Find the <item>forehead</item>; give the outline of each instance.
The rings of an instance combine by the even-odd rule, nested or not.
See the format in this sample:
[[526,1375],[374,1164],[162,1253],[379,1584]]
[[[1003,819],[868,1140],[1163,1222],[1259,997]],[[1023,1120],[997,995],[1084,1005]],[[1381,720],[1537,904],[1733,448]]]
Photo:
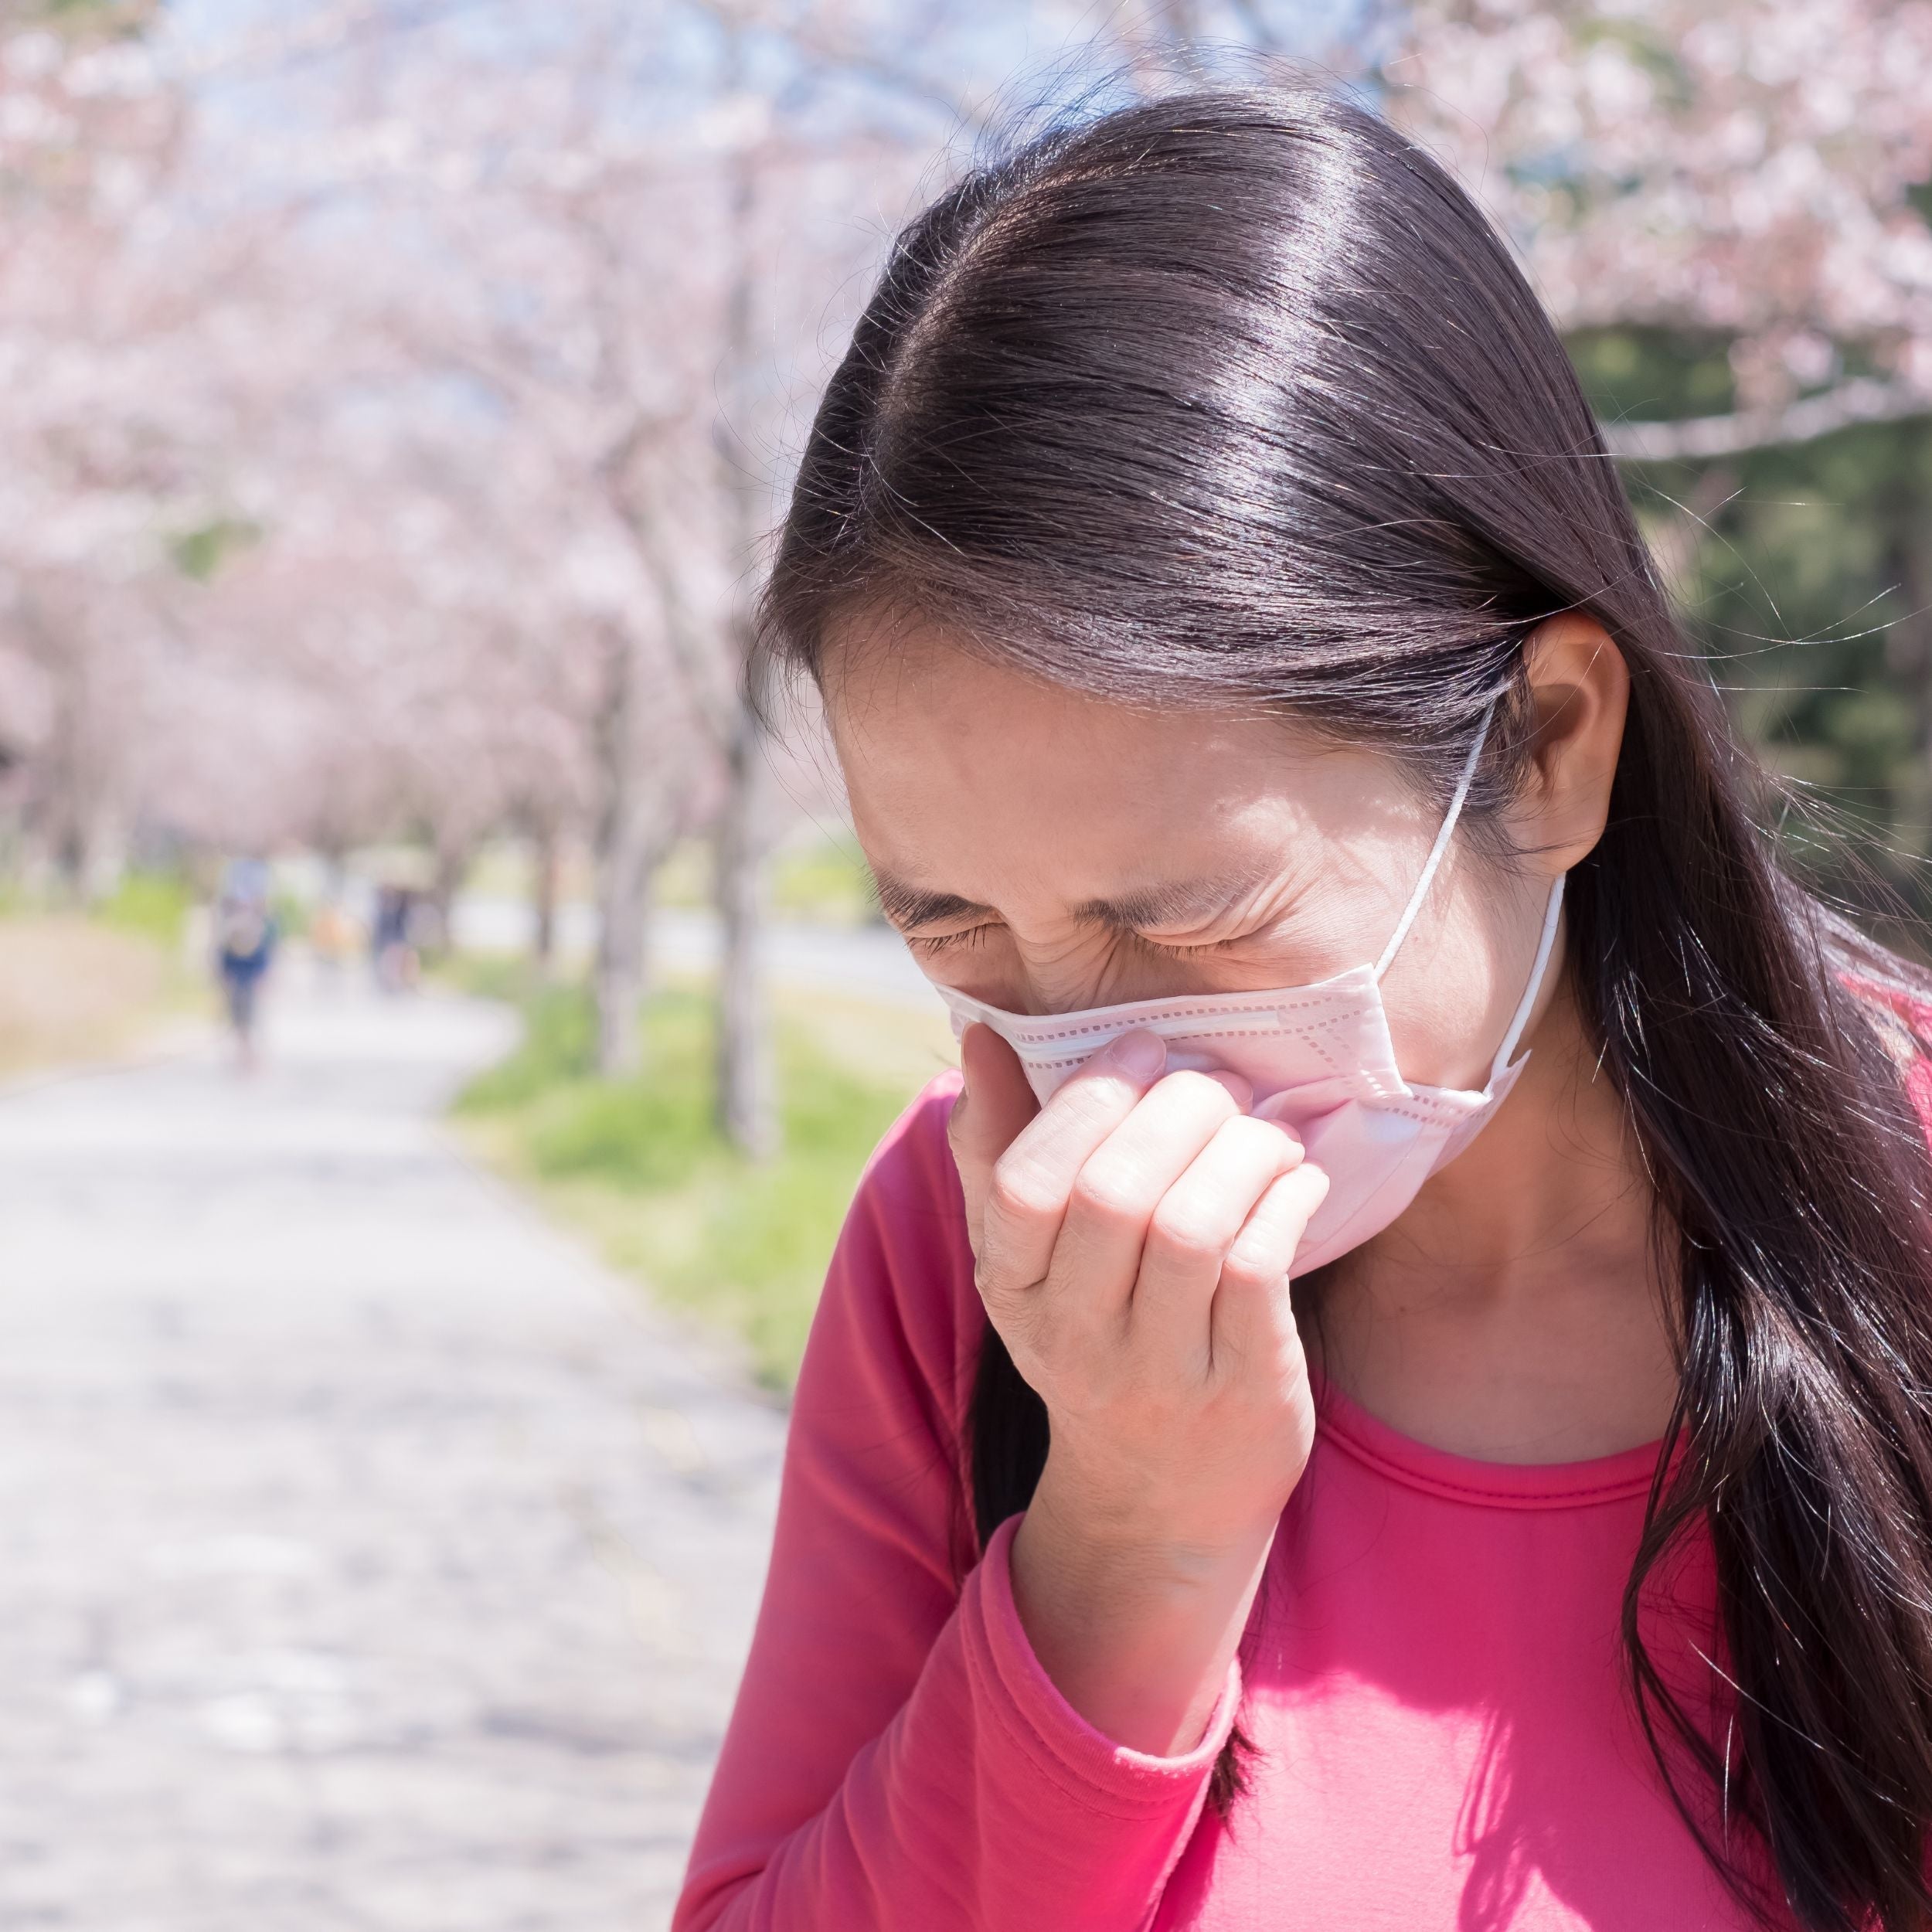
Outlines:
[[1260,851],[1281,852],[1407,830],[1417,808],[1393,760],[1335,745],[1282,718],[1245,710],[1128,706],[1052,685],[964,649],[939,634],[899,634],[847,655],[828,684],[828,710],[859,836],[874,864],[913,883],[978,895],[995,876],[1020,869],[1077,894],[1250,862]]

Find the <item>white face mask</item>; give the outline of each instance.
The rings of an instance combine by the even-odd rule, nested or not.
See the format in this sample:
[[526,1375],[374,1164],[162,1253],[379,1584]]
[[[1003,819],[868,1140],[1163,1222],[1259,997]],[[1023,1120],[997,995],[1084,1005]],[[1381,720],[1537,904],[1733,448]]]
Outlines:
[[1168,1069],[1231,1071],[1251,1082],[1255,1114],[1284,1121],[1301,1137],[1308,1158],[1328,1173],[1331,1187],[1299,1245],[1294,1272],[1304,1274],[1373,1237],[1403,1213],[1425,1181],[1467,1145],[1509,1094],[1529,1056],[1509,1061],[1529,1016],[1551,952],[1562,902],[1563,876],[1553,883],[1528,983],[1480,1091],[1410,1084],[1398,1070],[1379,985],[1420,909],[1467,796],[1494,710],[1492,701],[1412,896],[1379,960],[1300,988],[1157,998],[1041,1017],[1012,1014],[941,987],[957,1039],[972,1021],[985,1022],[1013,1047],[1042,1103],[1090,1057],[1126,1031],[1145,1028],[1166,1040]]

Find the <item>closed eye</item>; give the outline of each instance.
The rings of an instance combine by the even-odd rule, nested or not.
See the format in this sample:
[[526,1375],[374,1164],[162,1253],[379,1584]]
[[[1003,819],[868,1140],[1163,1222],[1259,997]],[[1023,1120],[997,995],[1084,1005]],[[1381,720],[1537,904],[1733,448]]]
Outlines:
[[995,929],[992,921],[952,933],[937,935],[901,934],[907,944],[918,954],[930,955],[954,949],[966,949],[982,942],[985,936]]
[[1193,958],[1227,952],[1247,944],[1249,936],[1243,935],[1216,940],[1192,943],[1163,942],[1137,933],[1129,935],[1135,944],[1165,957]]
[[[1168,958],[1195,958],[1232,951],[1247,942],[1246,935],[1215,940],[1187,943],[1161,941],[1131,931],[1123,935],[1130,943]],[[952,933],[937,935],[902,934],[908,945],[918,953],[930,956],[957,949],[966,949],[984,942],[985,937],[996,929],[995,922],[986,922]]]

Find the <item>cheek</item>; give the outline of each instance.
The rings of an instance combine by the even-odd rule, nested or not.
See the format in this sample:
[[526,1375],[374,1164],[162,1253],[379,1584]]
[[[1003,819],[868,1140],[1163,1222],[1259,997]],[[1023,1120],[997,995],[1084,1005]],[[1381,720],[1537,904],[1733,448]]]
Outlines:
[[1480,1089],[1487,1075],[1495,1043],[1485,1046],[1481,1036],[1488,1003],[1479,988],[1460,978],[1420,988],[1400,1001],[1384,995],[1397,1065],[1405,1079],[1415,1084],[1467,1089]]
[[1397,1064],[1404,1077],[1413,1083],[1469,1090],[1481,1088],[1508,1019],[1506,1012],[1497,1015],[1507,993],[1494,957],[1475,934],[1463,935],[1459,941],[1444,933],[1410,957],[1406,947],[1384,978],[1382,991]]

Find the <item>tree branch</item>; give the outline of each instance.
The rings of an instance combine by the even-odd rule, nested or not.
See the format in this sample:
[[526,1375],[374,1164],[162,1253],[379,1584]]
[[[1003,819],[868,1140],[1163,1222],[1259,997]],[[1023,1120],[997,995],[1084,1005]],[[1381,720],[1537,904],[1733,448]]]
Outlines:
[[1869,379],[1855,379],[1778,409],[1668,421],[1605,424],[1604,433],[1611,454],[1621,460],[1638,462],[1697,461],[1736,455],[1754,450],[1805,443],[1858,423],[1903,420],[1932,415],[1932,394]]
[[[803,60],[816,69],[859,76],[903,97],[951,117],[962,128],[975,131],[986,125],[988,104],[921,68],[916,61],[832,33],[815,17],[789,18],[753,0],[695,0],[699,11],[712,17],[728,34],[753,30],[786,43]],[[902,30],[900,41],[918,37]]]

